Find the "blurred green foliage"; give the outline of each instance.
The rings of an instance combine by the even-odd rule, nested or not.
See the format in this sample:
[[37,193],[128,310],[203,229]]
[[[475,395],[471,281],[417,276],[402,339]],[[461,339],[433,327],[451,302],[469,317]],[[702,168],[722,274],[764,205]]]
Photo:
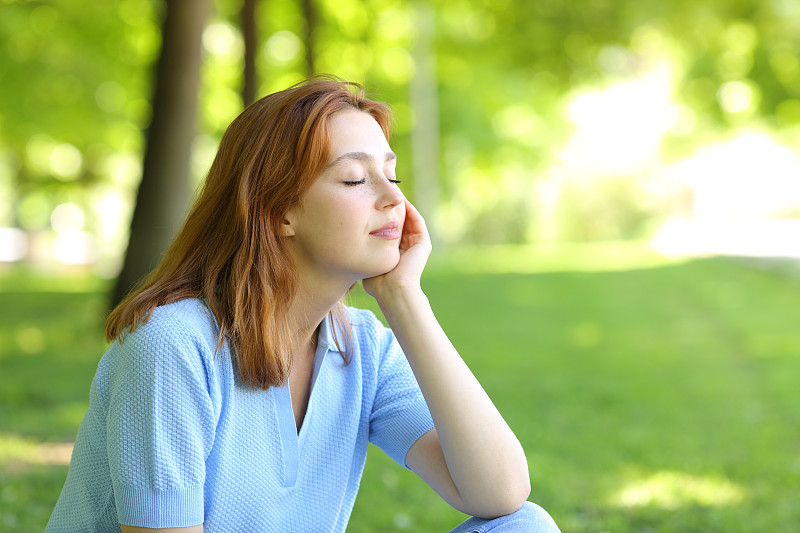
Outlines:
[[[656,141],[662,161],[674,161],[742,127],[755,127],[771,132],[789,144],[800,141],[800,5],[795,0],[671,1],[657,3],[599,0],[584,2],[485,0],[441,0],[432,2],[441,139],[441,204],[435,218],[446,240],[483,243],[563,239],[594,240],[645,235],[675,204],[642,199],[642,171],[621,175],[615,183],[564,193],[550,222],[544,221],[537,182],[559,163],[559,154],[576,129],[567,109],[579,94],[641,77],[661,63],[669,64],[673,122]],[[96,237],[100,256],[113,262],[124,249],[129,216],[140,171],[142,132],[148,122],[152,64],[159,51],[161,2],[132,0],[104,3],[81,0],[2,0],[0,23],[0,77],[4,99],[0,113],[0,226],[16,226],[31,232],[50,229],[50,214],[56,206],[69,201],[84,210],[84,229]],[[416,71],[412,48],[418,27],[414,0],[317,0],[317,24],[308,40],[300,1],[260,2],[258,11],[260,95],[284,88],[306,76],[305,48],[311,45],[318,70],[365,83],[371,93],[392,103],[398,116],[394,148],[400,154],[399,171],[413,196],[409,134],[417,122],[407,88]],[[225,127],[241,110],[243,40],[238,29],[239,1],[219,0],[203,39],[206,55],[201,92],[201,110],[193,164],[195,179],[202,179]],[[586,194],[597,195],[596,205],[574,206]],[[598,212],[608,223],[594,224]]]

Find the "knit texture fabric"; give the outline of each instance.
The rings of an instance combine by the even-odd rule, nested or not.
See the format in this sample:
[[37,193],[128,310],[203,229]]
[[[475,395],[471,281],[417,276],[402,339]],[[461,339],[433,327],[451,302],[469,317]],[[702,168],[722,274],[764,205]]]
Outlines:
[[149,320],[119,342],[114,341],[101,360],[92,383],[89,406],[78,433],[67,480],[45,531],[50,532],[81,532],[119,531],[121,524],[152,528],[185,527],[200,524],[208,532],[261,531],[344,531],[354,503],[365,462],[368,442],[376,444],[402,466],[410,445],[434,426],[430,414],[406,359],[392,333],[369,311],[347,308],[353,336],[353,358],[346,366],[333,341],[332,325],[326,317],[320,328],[310,400],[301,430],[297,434],[288,385],[264,390],[247,388],[237,378],[228,345],[215,355],[219,329],[210,311],[200,299],[188,299],[157,308]]

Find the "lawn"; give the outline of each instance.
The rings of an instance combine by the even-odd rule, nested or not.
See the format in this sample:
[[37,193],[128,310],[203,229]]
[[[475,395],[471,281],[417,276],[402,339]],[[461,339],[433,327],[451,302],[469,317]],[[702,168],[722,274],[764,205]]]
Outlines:
[[[532,499],[550,511],[564,532],[705,532],[800,531],[800,406],[796,384],[800,375],[800,336],[797,331],[798,280],[750,269],[725,258],[667,262],[633,247],[574,248],[479,251],[463,251],[434,261],[423,284],[443,326],[523,443],[531,466]],[[0,531],[42,531],[68,470],[64,462],[85,408],[92,374],[106,346],[101,336],[106,282],[83,276],[43,276],[17,269],[0,275]],[[446,531],[465,518],[440,501],[423,483],[372,447],[349,530],[353,532]],[[363,293],[354,292],[353,302],[374,307]]]

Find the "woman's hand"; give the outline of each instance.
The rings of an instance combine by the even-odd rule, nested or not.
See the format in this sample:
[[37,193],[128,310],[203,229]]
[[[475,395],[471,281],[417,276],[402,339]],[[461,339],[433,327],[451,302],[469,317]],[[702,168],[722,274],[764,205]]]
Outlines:
[[424,220],[418,211],[408,200],[404,198],[406,214],[402,234],[399,245],[400,257],[398,264],[390,271],[384,274],[363,280],[362,284],[366,292],[375,298],[380,303],[382,299],[399,290],[412,289],[419,289],[421,275],[432,249],[430,237]]

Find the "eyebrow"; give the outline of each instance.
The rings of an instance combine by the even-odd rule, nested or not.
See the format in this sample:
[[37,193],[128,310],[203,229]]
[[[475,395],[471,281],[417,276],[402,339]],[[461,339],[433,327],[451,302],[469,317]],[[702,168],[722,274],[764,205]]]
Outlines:
[[[374,160],[373,156],[365,152],[348,152],[336,158],[336,159],[326,166],[326,168],[331,168],[352,160],[356,160],[365,163],[370,163]],[[396,153],[390,151],[385,154],[384,163],[397,159]]]

